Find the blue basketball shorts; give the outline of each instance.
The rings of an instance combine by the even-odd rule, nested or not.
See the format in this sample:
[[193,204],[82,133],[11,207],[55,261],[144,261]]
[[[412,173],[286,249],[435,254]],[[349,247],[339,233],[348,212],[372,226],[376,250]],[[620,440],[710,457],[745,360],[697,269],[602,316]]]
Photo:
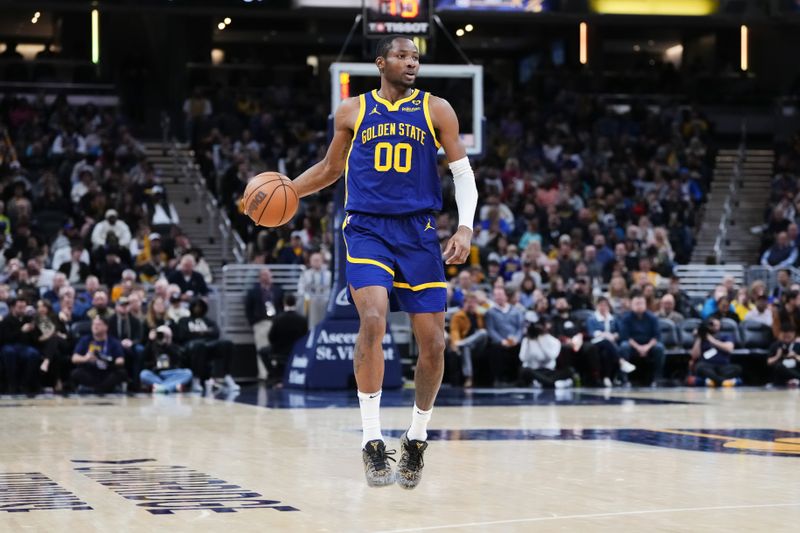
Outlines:
[[[361,213],[350,213],[345,218],[342,229],[347,256],[346,275],[349,286],[356,290],[368,286],[381,286],[386,288],[390,298],[391,310],[399,310],[414,313],[442,312],[446,310],[446,287],[442,254],[435,227],[435,216],[428,214],[393,216],[379,216]],[[352,297],[348,289],[348,297],[352,303]]]

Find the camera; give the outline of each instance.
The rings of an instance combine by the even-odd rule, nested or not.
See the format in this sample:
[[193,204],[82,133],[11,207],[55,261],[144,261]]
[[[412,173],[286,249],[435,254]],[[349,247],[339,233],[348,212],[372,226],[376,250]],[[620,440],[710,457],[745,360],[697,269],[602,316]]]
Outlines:
[[542,335],[546,333],[545,325],[541,322],[536,322],[530,324],[527,329],[526,336],[531,339],[535,339]]
[[156,332],[155,336],[157,341],[162,342],[164,341],[165,336],[163,331],[156,331]]
[[702,325],[698,326],[697,333],[698,337],[703,340],[707,339],[710,333],[710,331],[707,325],[708,324],[700,324]]

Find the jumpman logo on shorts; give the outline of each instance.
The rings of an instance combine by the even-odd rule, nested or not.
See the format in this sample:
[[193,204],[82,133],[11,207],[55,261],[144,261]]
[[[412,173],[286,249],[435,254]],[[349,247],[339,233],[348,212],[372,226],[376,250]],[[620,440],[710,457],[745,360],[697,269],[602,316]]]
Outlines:
[[376,103],[373,109],[369,114],[370,116],[374,114],[380,115],[382,114],[378,111],[378,107]]
[[427,231],[429,229],[435,229],[431,224],[430,219],[428,219],[427,222],[426,226],[424,229],[424,231]]

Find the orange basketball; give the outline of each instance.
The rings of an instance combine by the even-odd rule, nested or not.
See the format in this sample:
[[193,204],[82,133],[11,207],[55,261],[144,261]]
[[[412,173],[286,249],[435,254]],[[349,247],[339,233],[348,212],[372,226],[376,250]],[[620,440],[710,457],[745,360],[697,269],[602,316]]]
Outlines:
[[248,183],[241,201],[242,211],[247,215],[258,225],[268,227],[278,227],[288,222],[295,214],[298,208],[299,198],[293,183],[288,177],[276,172],[264,172],[252,178]]

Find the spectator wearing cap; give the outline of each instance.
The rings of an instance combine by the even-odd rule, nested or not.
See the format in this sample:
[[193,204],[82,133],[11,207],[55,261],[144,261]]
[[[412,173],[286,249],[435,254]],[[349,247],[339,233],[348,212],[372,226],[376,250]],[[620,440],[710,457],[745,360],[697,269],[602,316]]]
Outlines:
[[631,301],[631,310],[623,316],[620,325],[620,338],[622,342],[620,352],[625,359],[638,367],[642,363],[648,363],[652,370],[652,384],[656,384],[663,378],[665,361],[664,347],[661,343],[661,334],[658,319],[655,315],[647,310],[645,297],[641,294],[635,294]]
[[34,320],[35,310],[29,309],[26,300],[17,296],[9,301],[10,313],[0,323],[0,357],[5,371],[6,383],[6,393],[15,394],[22,392],[33,392],[38,385],[35,380],[41,357],[36,347],[35,326]]
[[139,374],[143,367],[145,331],[142,321],[130,315],[129,300],[127,296],[120,296],[115,305],[115,312],[109,320],[109,334],[119,340],[123,348],[126,362],[126,369],[132,385],[132,390],[139,391]]
[[65,275],[70,284],[84,283],[91,272],[89,264],[90,260],[88,252],[84,249],[83,244],[79,241],[74,241],[69,248],[65,249],[69,251],[69,255],[68,259],[55,266],[56,262],[54,258],[53,267]]
[[[220,331],[216,322],[206,316],[208,309],[206,302],[200,298],[195,298],[190,305],[190,316],[181,318],[176,325],[175,336],[177,342],[181,344],[190,360],[193,374],[196,379],[206,384],[206,392],[210,392],[214,384],[211,380],[211,365],[214,360],[222,360],[224,378],[224,384],[229,393],[241,390],[231,376],[231,371],[233,351],[233,343],[229,340],[220,338]],[[195,390],[199,383],[195,383]]]
[[511,305],[514,290],[496,286],[493,290],[494,306],[487,312],[485,317],[486,327],[489,337],[489,346],[486,351],[494,386],[501,386],[517,382],[518,377],[519,362],[519,349],[524,331],[524,319],[522,311],[516,306]]
[[798,250],[796,245],[790,241],[787,232],[781,230],[777,235],[775,244],[763,253],[760,261],[762,266],[766,266],[774,268],[784,268],[793,266],[796,262],[798,257]]
[[185,298],[192,298],[195,296],[205,296],[210,292],[202,275],[195,271],[195,260],[192,255],[187,254],[182,256],[179,264],[177,270],[168,276],[169,283],[177,285]]
[[167,200],[163,186],[157,185],[151,188],[152,195],[150,204],[152,209],[152,214],[150,218],[150,224],[153,226],[162,226],[177,225],[180,223],[180,219],[174,206]]
[[171,258],[169,254],[163,247],[163,241],[160,234],[156,232],[152,232],[147,237],[141,250],[136,259],[136,267],[140,274],[142,281],[149,283],[155,282],[169,267],[169,263]]
[[101,248],[107,244],[107,238],[109,233],[114,233],[117,238],[117,245],[127,248],[130,244],[132,237],[130,229],[126,223],[119,219],[117,210],[110,209],[105,212],[105,219],[96,224],[92,232],[91,239],[92,244],[95,249]]
[[100,316],[95,316],[92,320],[90,334],[83,337],[78,341],[73,351],[72,362],[76,367],[71,374],[72,385],[80,392],[81,388],[86,388],[99,393],[108,393],[114,391],[125,379],[125,369],[124,350],[119,340],[109,335],[109,329],[108,320]]
[[179,347],[174,343],[172,330],[167,325],[162,325],[150,332],[148,342],[144,354],[144,368],[140,373],[140,380],[143,386],[157,393],[180,392],[186,390],[191,383],[193,375],[190,369],[183,368],[181,363],[182,355]]
[[182,318],[190,316],[190,313],[179,291],[173,291],[170,295],[168,302],[168,306],[166,310],[166,315],[168,320],[173,323],[177,323]]

